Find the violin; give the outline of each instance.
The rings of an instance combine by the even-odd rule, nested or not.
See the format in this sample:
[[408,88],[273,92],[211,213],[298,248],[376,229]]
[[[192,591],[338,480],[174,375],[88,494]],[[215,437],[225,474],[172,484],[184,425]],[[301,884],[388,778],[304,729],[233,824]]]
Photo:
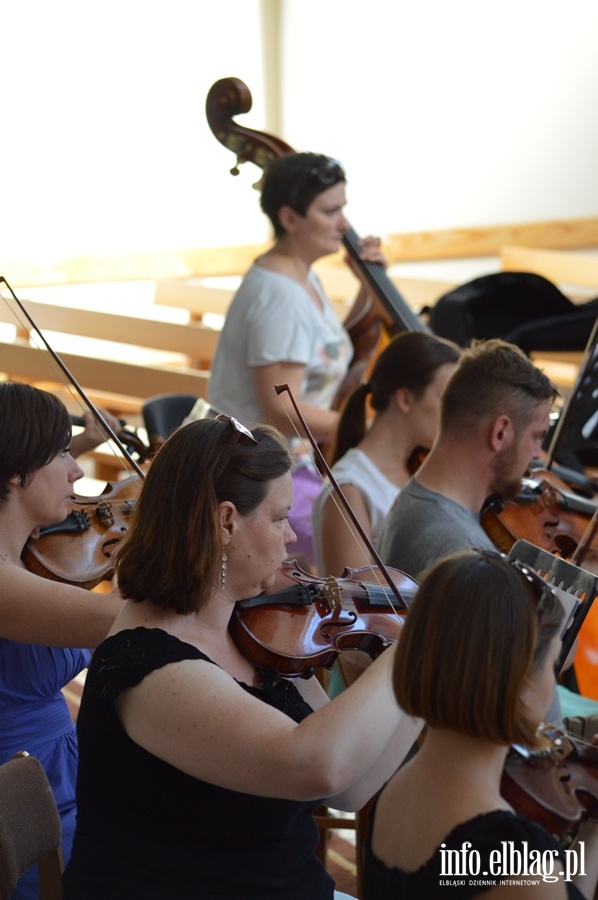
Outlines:
[[[350,368],[332,404],[332,409],[338,409],[344,400],[361,381],[371,357],[379,349],[383,328],[392,335],[402,330],[431,331],[427,325],[412,311],[387,274],[383,265],[362,260],[360,238],[350,226],[342,237],[345,248],[381,305],[384,316],[374,307],[346,324],[353,345],[354,353]],[[209,90],[206,101],[206,119],[216,139],[236,155],[236,163],[230,174],[239,175],[239,164],[250,161],[263,170],[276,158],[295,152],[287,143],[270,134],[239,125],[232,117],[250,111],[252,104],[251,94],[246,84],[238,78],[230,77],[216,81]]]
[[481,516],[481,524],[497,547],[507,554],[516,538],[523,538],[546,550],[579,564],[592,546],[598,526],[593,481],[563,467],[553,467],[554,454],[563,436],[573,424],[575,408],[581,398],[592,393],[595,377],[594,370],[596,341],[598,337],[598,321],[590,338],[574,388],[569,394],[557,422],[548,452],[548,461],[546,467],[532,469],[532,477],[522,479],[522,490],[516,498],[506,501],[491,497]]
[[583,820],[596,813],[598,809],[598,746],[574,737],[550,726],[545,726],[542,731],[546,746],[534,752],[520,747],[513,747],[509,752],[502,775],[501,792],[505,798],[520,814],[541,824],[566,848],[572,843]]
[[535,469],[531,476],[522,478],[522,489],[515,498],[507,500],[497,497],[490,498],[480,517],[482,527],[499,550],[508,554],[517,538],[522,538],[565,559],[571,558],[575,552],[597,507],[595,503],[571,491],[569,486],[550,470]]
[[113,576],[115,555],[129,527],[129,519],[140,489],[139,477],[132,476],[119,482],[109,482],[102,494],[96,497],[73,496],[73,503],[66,517],[62,522],[42,528],[29,539],[22,553],[22,559],[29,570],[43,577],[89,589]]
[[[304,418],[288,385],[275,385],[276,394],[287,392],[296,414],[322,468],[376,564],[358,569],[345,569],[341,578],[312,576],[305,572],[293,561],[283,564],[271,589],[258,597],[237,603],[229,627],[234,640],[243,655],[259,666],[272,669],[286,676],[311,677],[317,668],[332,666],[339,652],[346,650],[363,650],[375,659],[386,646],[398,639],[409,603],[418,586],[414,580],[398,570],[389,570],[383,563],[333,475]],[[382,585],[381,576],[388,588]]]
[[[21,557],[27,568],[34,573],[46,578],[90,589],[112,577],[114,569],[114,555],[128,528],[128,519],[145,475],[138,463],[89,398],[67,366],[56,352],[4,277],[0,275],[0,283],[5,285],[18,309],[27,320],[66,379],[77,392],[103,430],[115,443],[136,474],[121,482],[109,482],[101,495],[96,497],[73,496],[73,504],[63,522],[38,529],[29,539],[23,550]],[[129,445],[133,442],[133,435],[127,430],[123,436]],[[141,460],[145,459],[145,448],[137,447]],[[83,420],[72,416],[73,424],[84,424]]]
[[[295,561],[286,561],[280,570],[273,588],[255,598],[237,603],[229,629],[241,653],[259,667],[271,669],[284,676],[310,678],[318,668],[331,668],[340,652],[347,650],[361,650],[374,659],[390,644],[398,640],[405,618],[394,609],[390,590],[379,584],[379,571],[376,566],[344,570],[342,577],[317,577],[304,572]],[[408,604],[418,588],[418,583],[399,570],[388,569],[400,593]]]

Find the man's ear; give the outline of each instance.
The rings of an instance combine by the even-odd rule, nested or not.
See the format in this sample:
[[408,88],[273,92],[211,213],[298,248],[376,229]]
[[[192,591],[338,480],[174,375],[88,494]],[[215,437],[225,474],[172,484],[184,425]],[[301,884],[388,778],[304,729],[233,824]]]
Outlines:
[[514,436],[514,428],[512,420],[508,415],[500,415],[493,420],[490,424],[489,435],[489,440],[492,450],[498,452],[512,443]]
[[297,229],[297,225],[303,217],[297,212],[289,206],[285,205],[278,210],[278,219],[281,226],[286,233],[294,233]]

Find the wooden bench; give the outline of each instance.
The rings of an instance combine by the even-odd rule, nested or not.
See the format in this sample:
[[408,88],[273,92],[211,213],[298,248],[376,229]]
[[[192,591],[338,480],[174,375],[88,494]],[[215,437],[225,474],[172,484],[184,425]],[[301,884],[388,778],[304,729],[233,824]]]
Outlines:
[[[186,393],[206,398],[210,367],[219,332],[200,324],[186,325],[145,318],[66,307],[43,302],[24,301],[25,307],[44,335],[52,332],[51,346],[55,346],[53,337],[71,336],[76,347],[77,339],[93,340],[94,354],[77,351],[58,352],[62,361],[93,402],[134,425],[141,424],[141,406],[148,397],[164,393]],[[64,377],[56,363],[19,312],[19,323],[11,310],[3,303],[0,307],[0,322],[14,327],[15,335],[0,341],[0,372],[4,378],[35,383],[60,395],[71,412],[79,412],[63,383]],[[97,478],[116,480],[119,465],[105,448],[91,453]],[[164,362],[165,353],[174,354],[175,362]]]
[[[154,302],[158,305],[188,310],[192,322],[202,322],[209,313],[224,317],[236,289],[229,286],[231,276],[222,276],[222,287],[215,286],[216,278],[205,279],[200,277],[178,280],[171,279],[156,281]],[[327,259],[313,266],[340,321],[344,321],[350,311],[359,286],[358,281],[344,264],[335,265]],[[426,306],[432,306],[442,294],[455,287],[455,283],[432,279],[418,279],[395,276],[391,273],[389,277],[410,308],[416,313]],[[237,277],[240,282],[241,273]]]
[[[152,348],[161,352],[171,352],[186,357],[189,365],[195,368],[209,368],[218,339],[218,330],[203,326],[181,324],[153,319],[68,307],[56,304],[36,301],[25,301],[25,308],[42,332],[52,331],[70,335],[86,336],[98,340],[134,345],[141,348]],[[0,307],[0,322],[16,324],[14,313],[3,303]],[[31,329],[25,319],[20,315],[19,321],[23,323],[23,329]],[[206,360],[206,365],[194,364],[194,360]]]
[[[185,326],[80,310],[36,309],[44,328],[89,336],[185,355],[188,364],[170,365],[154,359],[143,363],[123,362],[120,354],[113,360],[107,352],[103,359],[92,359],[84,353],[66,355],[83,385],[109,396],[144,399],[153,394],[171,391],[205,396],[209,369],[218,337],[218,329],[198,325],[208,313],[225,314],[235,289],[206,283],[206,279],[242,274],[267,244],[232,247],[200,248],[103,256],[80,256],[41,263],[5,262],[2,267],[16,287],[149,279],[155,282],[155,303],[187,309],[193,322]],[[598,247],[598,217],[393,234],[387,235],[383,244],[392,278],[405,300],[417,312],[456,285],[454,280],[436,274],[438,261],[475,257],[495,257],[498,271],[500,249],[517,245],[547,253],[546,249]],[[341,319],[345,319],[357,287],[355,279],[343,265],[343,251],[315,265]],[[8,374],[41,377],[39,361],[23,342],[13,341],[0,346],[4,358],[0,370]],[[431,262],[430,277],[414,278],[392,270],[413,261]],[[585,268],[595,263],[583,254],[578,254]],[[586,287],[597,287],[593,275]]]

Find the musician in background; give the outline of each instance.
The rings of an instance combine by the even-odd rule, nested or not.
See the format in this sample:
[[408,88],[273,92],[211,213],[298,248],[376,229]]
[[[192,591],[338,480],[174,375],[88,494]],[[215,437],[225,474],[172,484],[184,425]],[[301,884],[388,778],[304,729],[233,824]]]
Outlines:
[[[330,440],[339,415],[330,408],[348,369],[353,351],[350,336],[335,314],[311,265],[318,259],[338,251],[348,224],[344,214],[346,176],[338,161],[313,153],[296,153],[274,160],[264,174],[260,206],[274,226],[274,245],[255,261],[245,276],[229,308],[212,365],[209,392],[210,404],[220,411],[246,421],[271,423],[289,437],[296,435],[284,409],[297,425],[296,417],[290,406],[275,395],[274,384],[288,384],[315,439],[322,444]],[[295,504],[290,517],[297,536],[296,549],[313,561],[311,534],[311,506],[322,484],[302,449],[295,475]],[[370,300],[363,284],[356,299],[347,328],[369,311]],[[363,260],[383,263],[379,239],[369,238],[363,240]],[[362,278],[355,265],[355,274]]]
[[[342,406],[332,457],[332,472],[370,541],[376,548],[383,521],[399,491],[410,478],[416,452],[428,450],[433,444],[440,418],[440,401],[443,390],[459,359],[460,349],[453,343],[423,332],[413,331],[396,335],[377,358],[368,381],[355,388]],[[313,518],[314,540],[318,572],[323,575],[341,575],[345,567],[359,568],[371,563],[370,554],[348,519],[344,508],[327,483],[314,503]],[[369,422],[371,408],[374,418]]]
[[[277,676],[258,636],[255,640],[257,655],[252,662],[249,638],[242,653],[230,632],[236,603],[270,589],[295,537],[287,519],[292,502],[292,456],[282,436],[264,424],[250,431],[227,416],[196,421],[178,429],[162,446],[151,465],[134,511],[132,525],[116,562],[120,591],[128,599],[109,636],[95,652],[87,677],[78,720],[80,755],[77,789],[78,818],[72,857],[64,877],[64,900],[249,900],[334,900],[334,883],[313,852],[319,836],[312,812],[326,798],[335,809],[358,809],[394,773],[418,734],[421,723],[403,715],[392,697],[390,675],[396,644],[381,654],[352,688],[330,702],[315,676],[293,679]],[[302,617],[296,617],[297,635],[288,635],[280,655],[302,655]]]
[[[532,900],[591,900],[598,872],[598,822],[586,822],[578,832],[579,842],[568,851],[573,882],[562,877],[567,865],[562,849],[547,828],[514,812],[502,791],[501,778],[509,746],[541,747],[536,730],[543,721],[555,687],[554,667],[559,655],[563,610],[559,599],[541,579],[518,562],[506,560],[494,551],[467,551],[445,558],[428,571],[412,604],[398,644],[392,682],[399,707],[427,721],[426,736],[418,753],[394,775],[378,797],[367,847],[364,877],[364,900],[435,900],[446,897],[528,898]],[[561,782],[546,775],[545,799],[538,779],[529,794],[549,805]]]
[[399,495],[383,524],[379,550],[384,562],[406,572],[417,580],[428,567],[444,555],[469,546],[493,549],[493,544],[480,523],[480,512],[492,493],[508,499],[520,492],[522,479],[532,460],[540,458],[543,438],[548,428],[550,410],[557,391],[545,374],[535,367],[519,348],[498,339],[475,342],[463,352],[456,370],[449,381],[442,398],[440,427],[436,442],[420,467]]
[[[544,373],[536,367],[518,347],[498,339],[475,342],[464,351],[442,397],[440,428],[436,442],[421,466],[400,493],[383,525],[378,549],[383,562],[405,572],[419,581],[426,569],[447,554],[470,547],[497,549],[480,522],[480,514],[487,499],[494,493],[505,499],[515,497],[521,488],[521,480],[532,460],[540,458],[543,438],[549,425],[549,415],[557,390]],[[548,715],[552,724],[561,725],[563,716],[594,715],[598,706],[559,685]]]
[[[6,382],[0,384],[0,617],[0,764],[5,763],[17,752],[25,750],[40,760],[50,782],[61,818],[63,857],[68,861],[75,824],[75,785],[77,761],[77,742],[74,724],[62,689],[88,665],[92,648],[105,638],[122,604],[117,594],[100,594],[30,572],[21,556],[29,540],[41,527],[64,521],[76,480],[84,474],[71,453],[71,419],[63,403],[54,395],[26,384]],[[10,900],[36,900],[39,896],[37,865],[24,872]],[[78,451],[94,446],[104,437],[92,427],[79,441]],[[79,560],[72,558],[74,575]]]

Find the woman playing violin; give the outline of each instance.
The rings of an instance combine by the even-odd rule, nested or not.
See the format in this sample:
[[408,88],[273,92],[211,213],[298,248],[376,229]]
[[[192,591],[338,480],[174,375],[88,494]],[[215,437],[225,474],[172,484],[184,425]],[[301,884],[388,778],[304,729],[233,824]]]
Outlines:
[[[332,471],[371,542],[376,546],[382,523],[399,491],[412,475],[411,462],[416,451],[430,448],[434,441],[440,415],[440,401],[443,390],[459,359],[460,351],[456,345],[424,332],[404,332],[394,338],[377,358],[368,382],[356,387],[342,407],[332,457]],[[320,574],[342,574],[344,566],[358,568],[370,563],[369,553],[347,524],[342,509],[326,486],[316,500],[313,510],[314,545]],[[368,428],[368,402],[374,412],[373,421]]]
[[80,749],[77,828],[72,856],[64,878],[65,900],[164,900],[225,898],[229,900],[333,900],[334,884],[313,852],[319,836],[311,813],[324,799],[336,808],[359,808],[401,764],[421,725],[400,711],[389,688],[394,645],[382,654],[353,688],[330,702],[315,677],[288,680],[240,654],[228,629],[236,602],[268,591],[295,538],[287,517],[292,504],[292,455],[282,437],[269,426],[257,425],[252,432],[225,416],[194,422],[177,430],[161,447],[144,482],[128,536],[116,562],[120,589],[127,600],[107,640],[96,650],[86,682],[78,722]]
[[[538,746],[537,730],[549,707],[555,686],[554,667],[559,656],[563,609],[552,589],[525,566],[492,551],[464,551],[439,561],[423,578],[400,637],[392,677],[396,699],[402,708],[427,720],[427,733],[420,751],[389,781],[377,800],[365,867],[365,900],[392,900],[400,898],[473,897],[592,898],[598,872],[598,823],[586,822],[578,835],[585,843],[585,877],[576,878],[574,883],[561,877],[565,869],[563,854],[555,839],[540,825],[514,813],[501,794],[501,776],[507,752],[513,742],[529,747]],[[527,875],[503,862],[503,847],[543,860],[540,867]],[[456,878],[455,856],[467,860]]]
[[[26,543],[39,527],[62,521],[66,516],[75,481],[84,474],[71,455],[71,421],[65,406],[56,397],[28,385],[6,382],[0,385],[0,593],[0,763],[6,762],[15,752],[26,750],[40,760],[50,780],[61,816],[64,857],[68,859],[74,827],[77,749],[74,725],[61,689],[89,664],[90,650],[105,637],[121,605],[118,595],[94,594],[81,588],[45,579],[27,570],[21,558]],[[24,873],[11,899],[30,900],[38,897],[36,866]],[[94,432],[78,439],[80,450],[93,445],[103,438]]]
[[[352,357],[351,339],[329,303],[312,268],[314,261],[339,250],[348,224],[344,214],[346,175],[338,162],[314,153],[295,153],[274,160],[264,174],[260,206],[271,222],[276,236],[272,247],[252,264],[229,308],[213,363],[210,382],[210,404],[223,412],[250,421],[267,421],[289,436],[295,432],[272,386],[278,383],[288,384],[299,401],[300,410],[317,441],[323,443],[330,439],[339,414],[330,408]],[[297,549],[313,559],[311,544],[311,505],[322,484],[309,464],[296,469],[296,505],[290,517],[298,536]],[[370,238],[363,240],[363,259],[372,262],[383,262],[379,239]],[[365,285],[359,293],[351,315],[357,318],[369,308]],[[306,498],[299,506],[300,494]]]

